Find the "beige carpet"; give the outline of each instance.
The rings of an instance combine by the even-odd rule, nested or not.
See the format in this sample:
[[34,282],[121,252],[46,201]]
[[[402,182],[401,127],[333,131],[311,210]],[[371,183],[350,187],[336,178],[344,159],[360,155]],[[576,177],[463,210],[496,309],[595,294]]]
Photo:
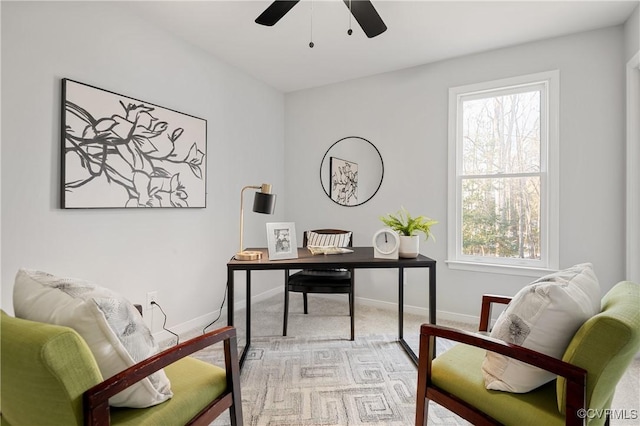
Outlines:
[[[328,297],[309,295],[309,315],[302,314],[302,296],[292,293],[287,338],[282,338],[283,296],[276,296],[252,306],[252,344],[241,376],[244,419],[246,425],[383,425],[412,425],[415,407],[415,368],[404,352],[395,341],[398,333],[397,312],[360,305],[356,305],[356,342],[350,342],[347,296]],[[626,418],[612,419],[611,425],[640,425],[637,417],[640,406],[640,360],[636,360],[619,383],[612,408]],[[469,423],[431,402],[429,425],[468,425]],[[417,354],[419,326],[428,318],[405,313],[404,322],[404,337]],[[237,312],[236,320],[240,344],[244,346],[245,326],[244,312]],[[477,325],[439,321],[438,323],[473,331]],[[219,353],[205,352],[198,356],[213,363]],[[229,424],[228,415],[224,414],[215,422],[216,426]]]
[[[253,340],[241,376],[244,424],[277,426],[288,425],[366,425],[397,426],[412,425],[415,414],[416,369],[412,362],[395,341],[394,336],[382,335],[360,336],[354,341],[332,337],[260,337]],[[438,421],[433,424],[460,424],[446,409],[434,409],[430,416]],[[226,415],[212,424],[217,426],[230,424]],[[201,359],[215,363],[215,353],[210,359],[205,355]]]

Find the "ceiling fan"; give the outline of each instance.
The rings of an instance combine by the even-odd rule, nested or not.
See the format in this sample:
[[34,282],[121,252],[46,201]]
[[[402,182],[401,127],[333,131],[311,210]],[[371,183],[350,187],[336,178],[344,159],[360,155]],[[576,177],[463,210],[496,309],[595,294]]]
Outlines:
[[[372,38],[384,32],[388,29],[371,2],[368,0],[343,0],[346,5],[350,9],[351,13],[363,30],[367,37]],[[265,10],[255,21],[256,23],[267,26],[272,26],[276,23],[301,0],[276,0],[268,6]]]

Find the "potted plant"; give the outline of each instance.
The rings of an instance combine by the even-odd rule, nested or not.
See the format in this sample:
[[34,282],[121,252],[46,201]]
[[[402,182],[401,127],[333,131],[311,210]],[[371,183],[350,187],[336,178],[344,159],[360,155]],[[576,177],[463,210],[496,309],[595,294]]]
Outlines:
[[406,209],[402,206],[401,210],[394,214],[388,214],[379,218],[386,226],[399,233],[400,239],[399,256],[405,258],[414,258],[418,256],[419,252],[419,237],[418,233],[423,233],[426,241],[430,237],[436,240],[431,231],[431,226],[437,224],[437,221],[422,215],[420,216],[412,217]]

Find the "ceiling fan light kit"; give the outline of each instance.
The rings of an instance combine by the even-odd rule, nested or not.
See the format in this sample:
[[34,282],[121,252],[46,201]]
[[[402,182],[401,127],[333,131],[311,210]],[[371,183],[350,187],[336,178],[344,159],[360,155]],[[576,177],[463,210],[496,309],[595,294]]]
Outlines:
[[[351,36],[353,33],[351,26],[351,16],[354,17],[368,38],[372,38],[381,34],[388,29],[370,0],[343,0],[350,12],[349,28],[346,33]],[[274,25],[297,4],[301,0],[276,0],[269,5],[258,18],[254,21],[261,25],[270,26]],[[315,46],[312,39],[309,44],[310,49]],[[311,17],[311,26],[312,28],[313,17]]]

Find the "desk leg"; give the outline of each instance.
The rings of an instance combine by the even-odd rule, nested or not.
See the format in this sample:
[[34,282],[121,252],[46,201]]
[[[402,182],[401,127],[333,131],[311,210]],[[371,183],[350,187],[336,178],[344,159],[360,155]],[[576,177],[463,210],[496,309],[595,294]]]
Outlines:
[[250,270],[246,270],[246,324],[245,328],[246,335],[245,346],[240,358],[240,368],[242,368],[246,357],[250,347],[251,339],[251,274]]
[[432,324],[436,324],[436,268],[435,264],[429,267],[429,322]]
[[228,297],[227,304],[227,326],[234,326],[234,271],[228,268],[227,277],[227,284],[228,288],[227,290],[228,294],[227,299]]
[[399,327],[398,335],[399,339],[403,340],[403,317],[404,295],[404,268],[400,267],[399,270],[399,278],[398,289],[399,293],[398,297],[399,317],[398,323]]
[[398,341],[405,351],[410,357],[416,366],[418,365],[418,357],[412,349],[403,338],[403,331],[404,323],[403,325],[404,309],[404,268],[400,267],[399,270],[399,280],[398,285],[399,291],[398,306],[399,316],[398,320],[399,328],[399,336]]
[[355,269],[350,269],[351,278],[351,282],[349,298],[350,320],[350,329],[351,327],[350,334],[351,332],[350,340],[353,341],[355,340],[355,291],[354,287],[355,279],[354,280]]

